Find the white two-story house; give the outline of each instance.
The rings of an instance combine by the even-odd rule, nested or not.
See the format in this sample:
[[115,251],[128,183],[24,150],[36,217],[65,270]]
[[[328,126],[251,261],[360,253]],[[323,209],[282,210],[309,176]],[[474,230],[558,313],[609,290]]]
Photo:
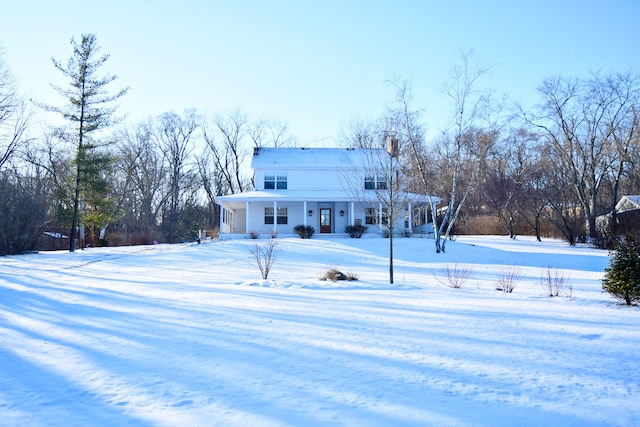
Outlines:
[[[283,236],[294,235],[293,228],[298,225],[310,225],[320,234],[346,235],[345,229],[347,225],[361,224],[368,227],[367,235],[383,233],[387,226],[386,206],[371,195],[385,189],[384,171],[371,171],[372,159],[389,160],[390,156],[384,149],[321,148],[263,148],[255,148],[251,165],[254,172],[255,191],[217,197],[216,203],[221,206],[220,225],[220,237],[225,238],[261,234]],[[409,194],[403,200],[403,213],[395,226],[396,232],[419,233],[430,233],[433,229],[427,224],[429,201],[436,204],[440,199],[416,194]]]

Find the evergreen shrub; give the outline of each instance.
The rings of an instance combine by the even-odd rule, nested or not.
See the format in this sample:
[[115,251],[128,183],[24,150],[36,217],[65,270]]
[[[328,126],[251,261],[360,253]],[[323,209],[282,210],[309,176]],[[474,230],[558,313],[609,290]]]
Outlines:
[[640,299],[640,243],[629,237],[619,241],[615,250],[611,253],[609,265],[605,270],[605,275],[602,281],[602,286],[604,290],[620,301],[628,305],[636,304]]

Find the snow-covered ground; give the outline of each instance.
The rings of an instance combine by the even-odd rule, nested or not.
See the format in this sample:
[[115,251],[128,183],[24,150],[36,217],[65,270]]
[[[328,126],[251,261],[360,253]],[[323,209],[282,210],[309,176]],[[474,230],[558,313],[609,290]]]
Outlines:
[[[447,243],[447,254],[434,254],[433,239],[394,239],[395,285],[388,284],[388,240],[379,238],[312,239],[278,239],[278,258],[267,281],[263,281],[250,253],[259,240],[209,242],[199,245],[162,245],[45,253],[0,258],[0,426],[341,426],[640,426],[640,308],[621,306],[601,290],[600,280],[608,260],[607,252],[551,241],[538,243],[528,238],[466,237]],[[568,279],[563,297],[548,297],[540,283],[548,268]],[[513,293],[496,291],[497,277],[514,268],[522,274]],[[463,287],[455,290],[441,284],[444,270],[470,273]],[[329,282],[318,278],[331,267],[359,276],[359,281]]]

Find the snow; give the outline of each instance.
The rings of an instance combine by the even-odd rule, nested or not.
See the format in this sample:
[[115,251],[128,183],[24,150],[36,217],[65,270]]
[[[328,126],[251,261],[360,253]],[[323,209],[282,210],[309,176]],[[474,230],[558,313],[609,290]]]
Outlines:
[[378,159],[382,156],[389,157],[385,149],[337,148],[308,148],[270,147],[260,147],[256,155],[255,152],[252,161],[252,169],[260,169],[276,167],[284,167],[288,169],[292,169],[300,168],[304,169],[311,168],[327,168],[335,170],[337,168],[351,168],[369,164],[375,159],[377,164],[384,161]]
[[[640,308],[621,306],[601,290],[600,280],[608,260],[608,252],[549,240],[539,243],[527,238],[465,237],[447,243],[447,254],[434,254],[432,239],[394,238],[395,284],[388,284],[388,240],[380,238],[354,239],[278,239],[279,254],[268,280],[261,280],[250,250],[263,240],[229,240],[192,244],[90,249],[73,253],[53,252],[0,258],[0,425],[5,426],[337,426],[640,426]],[[569,278],[564,297],[547,297],[539,281],[549,268]],[[436,277],[452,265],[467,269],[471,276],[461,289],[444,287]],[[513,293],[496,291],[496,279],[503,266],[516,266],[522,275]],[[318,279],[329,267],[356,274],[360,280],[333,283]]]

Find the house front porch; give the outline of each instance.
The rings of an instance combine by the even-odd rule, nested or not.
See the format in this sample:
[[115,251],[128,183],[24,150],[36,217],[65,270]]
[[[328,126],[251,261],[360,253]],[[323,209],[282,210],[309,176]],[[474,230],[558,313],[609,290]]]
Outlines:
[[358,212],[355,202],[341,201],[332,201],[312,199],[303,201],[280,197],[272,200],[249,199],[241,200],[226,200],[221,202],[221,220],[220,227],[221,235],[227,234],[232,236],[257,234],[264,235],[295,235],[293,230],[296,225],[312,226],[317,234],[330,235],[343,235],[346,226],[355,223]]
[[[216,200],[221,207],[220,236],[225,239],[230,238],[261,236],[295,236],[294,227],[300,225],[313,227],[316,236],[339,237],[347,236],[345,229],[348,225],[361,224],[368,228],[366,235],[375,236],[384,234],[388,230],[383,205],[371,209],[371,204],[353,200],[345,193],[327,192],[321,195],[316,192],[300,194],[293,192],[277,192],[256,191],[220,197]],[[416,202],[407,204],[403,221],[395,226],[396,233],[404,235],[429,234],[431,229],[424,219],[427,218],[425,204]]]

